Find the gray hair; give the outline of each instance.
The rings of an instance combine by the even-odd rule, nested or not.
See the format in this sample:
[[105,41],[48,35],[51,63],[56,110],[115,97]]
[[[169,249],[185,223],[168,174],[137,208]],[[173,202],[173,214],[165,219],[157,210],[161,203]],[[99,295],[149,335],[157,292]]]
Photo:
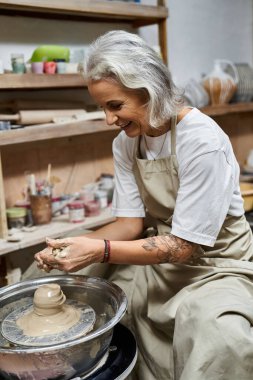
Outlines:
[[170,72],[157,53],[141,38],[135,34],[123,31],[115,30],[106,33],[93,42],[90,46],[86,60],[84,69],[87,80],[113,79],[122,86],[128,89],[135,90],[144,90],[148,93],[149,99],[147,104],[149,115],[149,122],[152,127],[158,128],[171,118],[177,114],[178,110],[182,108],[183,102],[180,91],[176,87],[172,81]]

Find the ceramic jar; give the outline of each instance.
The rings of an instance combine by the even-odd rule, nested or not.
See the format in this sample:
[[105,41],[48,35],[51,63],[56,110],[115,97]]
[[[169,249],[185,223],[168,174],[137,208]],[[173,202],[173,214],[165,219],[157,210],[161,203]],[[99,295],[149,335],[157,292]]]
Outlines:
[[[202,83],[205,89],[209,95],[211,105],[217,105],[229,103],[233,96],[236,91],[238,82],[238,75],[237,70],[232,62],[225,60],[217,59],[214,63],[214,67],[212,71],[204,78]],[[229,74],[223,69],[224,65],[227,66],[229,65],[233,71],[233,76]]]
[[11,61],[13,72],[14,73],[18,74],[22,74],[25,73],[25,69],[24,56],[23,54],[11,54]]
[[49,62],[44,62],[44,72],[47,74],[55,74],[56,72],[56,62],[52,61],[47,61]]

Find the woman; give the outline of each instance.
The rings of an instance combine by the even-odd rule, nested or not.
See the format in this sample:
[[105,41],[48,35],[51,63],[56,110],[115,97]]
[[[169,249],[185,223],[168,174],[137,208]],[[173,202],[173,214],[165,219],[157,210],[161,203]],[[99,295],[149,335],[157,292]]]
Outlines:
[[[124,321],[136,335],[140,357],[131,378],[142,380],[185,380],[252,379],[253,367],[253,338],[251,334],[251,326],[253,319],[253,247],[251,230],[245,219],[242,199],[239,188],[239,169],[229,139],[213,120],[196,109],[185,107],[166,67],[154,51],[139,36],[122,31],[113,31],[104,35],[93,43],[87,61],[88,88],[91,95],[105,111],[107,124],[116,125],[122,130],[113,142],[115,169],[115,189],[112,210],[117,220],[87,236],[48,241],[48,248],[35,255],[39,268],[49,271],[54,267],[67,272],[74,272],[93,264],[85,273],[104,276],[119,285],[126,293],[129,303],[128,311]],[[63,257],[52,256],[52,248],[65,248]],[[149,225],[148,235],[144,235],[145,228]]]

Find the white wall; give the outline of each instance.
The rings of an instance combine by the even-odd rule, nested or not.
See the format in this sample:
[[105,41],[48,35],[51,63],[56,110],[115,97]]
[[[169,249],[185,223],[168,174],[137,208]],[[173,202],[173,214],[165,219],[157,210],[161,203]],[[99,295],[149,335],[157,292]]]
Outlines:
[[[0,16],[0,59],[3,60],[4,68],[11,71],[11,60],[10,58],[12,53],[23,53],[26,61],[28,61],[36,47],[43,45],[60,45],[69,47],[71,51],[82,48],[86,49],[92,41],[100,35],[111,29],[124,29],[130,31],[134,31],[127,24],[111,24],[103,23],[81,22],[65,20],[50,20],[37,18],[4,16]],[[68,90],[32,91],[16,91],[0,92],[0,101],[19,99],[30,99],[38,96],[42,99],[46,100],[51,99],[73,99],[73,89]],[[83,100],[87,103],[92,102],[87,92],[82,89],[77,89],[74,93],[75,100]]]
[[[244,62],[253,63],[253,0],[247,0],[189,0],[168,0],[169,13],[168,26],[168,37],[169,65],[176,83],[183,85],[192,77],[197,79],[211,70],[214,58],[225,58],[237,62]],[[0,58],[4,60],[5,67],[10,69],[10,53],[23,52],[28,60],[36,47],[43,44],[59,44],[74,48],[87,46],[90,42],[100,34],[110,29],[116,29],[127,28],[125,24],[120,25],[99,23],[86,23],[67,21],[36,19],[21,17],[0,16]],[[153,46],[157,45],[157,30],[156,26],[140,28],[141,35]],[[143,4],[155,4],[155,0],[143,0]]]
[[[169,65],[175,82],[182,85],[193,76],[196,79],[200,78],[202,74],[210,72],[215,58],[225,58],[234,62],[246,62],[253,65],[253,0],[247,0],[167,0],[169,11],[169,18],[167,23],[168,37]],[[144,37],[151,39],[151,44],[155,44],[154,31],[154,26],[147,28],[141,32]],[[153,0],[143,0],[143,3],[154,4]]]
[[199,0],[181,1],[171,0],[171,6],[170,31],[169,40],[171,47],[171,69],[175,74],[177,80],[186,79],[191,75],[196,77],[211,70],[214,58],[225,58],[237,62],[247,62],[252,64],[253,53],[252,10],[253,4],[252,0],[245,0],[241,1],[235,0]]
[[34,49],[41,45],[61,45],[69,47],[72,50],[87,47],[90,42],[103,33],[110,29],[115,29],[130,28],[123,24],[119,25],[103,23],[98,23],[63,20],[59,20],[24,17],[0,16],[0,57],[4,62],[5,68],[11,69],[10,57],[11,53],[24,53],[26,61],[30,58]]

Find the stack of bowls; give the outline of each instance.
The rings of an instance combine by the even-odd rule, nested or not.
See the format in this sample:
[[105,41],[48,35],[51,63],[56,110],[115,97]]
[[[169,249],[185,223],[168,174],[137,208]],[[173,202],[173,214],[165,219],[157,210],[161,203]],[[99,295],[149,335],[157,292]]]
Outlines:
[[[249,102],[253,100],[253,68],[247,63],[235,63],[234,66],[236,67],[238,74],[239,81],[237,85],[237,89],[231,101],[234,102]],[[225,71],[232,75],[232,70],[228,65]]]

